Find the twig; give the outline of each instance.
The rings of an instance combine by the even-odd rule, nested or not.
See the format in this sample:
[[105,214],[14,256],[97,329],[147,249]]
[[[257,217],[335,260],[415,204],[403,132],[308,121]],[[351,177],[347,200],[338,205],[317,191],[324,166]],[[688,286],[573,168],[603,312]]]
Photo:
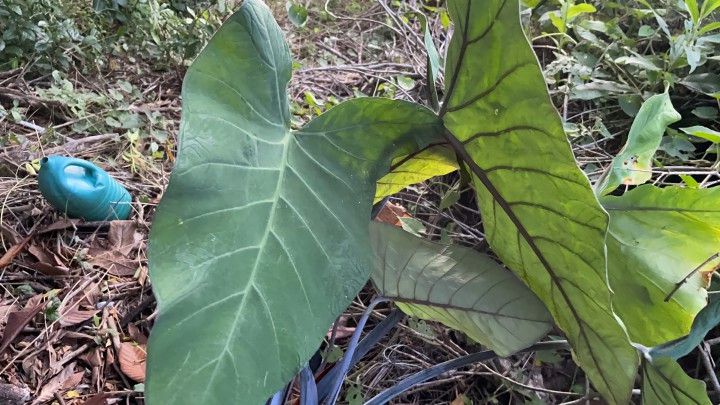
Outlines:
[[720,257],[720,251],[711,256],[685,276],[682,280],[676,283],[674,287],[666,297],[665,296],[664,302],[668,302],[672,297],[689,279],[691,277],[699,271],[699,270],[712,261]]
[[69,151],[73,149],[82,144],[95,142],[99,142],[115,138],[119,135],[115,133],[110,133],[106,134],[103,134],[91,136],[86,137],[77,139],[69,139],[69,141],[63,145],[51,148],[45,150],[45,154],[48,155],[53,154],[58,152]]

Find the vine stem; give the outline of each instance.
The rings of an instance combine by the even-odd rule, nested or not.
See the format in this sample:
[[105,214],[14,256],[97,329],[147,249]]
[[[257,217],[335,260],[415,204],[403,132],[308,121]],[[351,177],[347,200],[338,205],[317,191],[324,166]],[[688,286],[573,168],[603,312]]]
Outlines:
[[[489,350],[475,353],[455,359],[444,362],[414,374],[408,377],[392,387],[384,391],[367,401],[364,405],[380,405],[385,404],[392,399],[416,385],[439,376],[452,370],[499,357],[494,351]],[[516,353],[523,353],[544,350],[570,349],[570,346],[566,340],[559,340],[555,341],[545,342],[538,343]]]
[[328,404],[335,404],[339,395],[343,382],[352,362],[353,354],[357,348],[360,336],[371,313],[378,304],[390,301],[388,298],[382,297],[375,297],[368,306],[359,321],[353,334],[340,367],[329,396],[325,403]]

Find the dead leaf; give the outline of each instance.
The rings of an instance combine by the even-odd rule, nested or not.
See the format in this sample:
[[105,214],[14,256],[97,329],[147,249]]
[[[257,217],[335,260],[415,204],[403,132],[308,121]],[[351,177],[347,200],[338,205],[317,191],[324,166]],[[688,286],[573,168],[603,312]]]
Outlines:
[[107,403],[107,395],[105,394],[97,394],[85,401],[83,405],[106,405]]
[[32,236],[28,236],[22,240],[18,243],[10,247],[4,255],[0,259],[0,270],[12,263],[15,257],[24,249],[26,245],[30,240]]
[[30,299],[23,310],[9,313],[7,320],[7,323],[3,331],[3,336],[1,341],[0,339],[0,355],[5,350],[20,333],[24,327],[28,324],[43,307],[42,299],[42,295],[38,295]]
[[46,227],[39,231],[38,233],[41,234],[57,230],[65,229],[76,226],[81,220],[75,219],[61,219]]
[[81,382],[84,372],[74,372],[74,370],[76,363],[72,362],[67,366],[58,374],[45,383],[39,394],[32,403],[33,405],[45,402],[53,398],[56,392],[63,391],[73,388]]
[[148,338],[140,331],[138,327],[133,324],[129,324],[128,327],[128,334],[133,341],[134,341],[142,345],[143,345],[147,344]]
[[39,262],[35,263],[31,263],[27,264],[27,266],[45,275],[50,276],[63,276],[69,274],[69,270],[66,268],[55,266],[46,263]]
[[65,394],[65,398],[67,399],[71,399],[80,398],[81,394],[77,391],[75,390],[70,390]]
[[56,255],[50,252],[45,248],[32,242],[28,248],[28,252],[38,260],[38,262],[28,264],[28,266],[43,274],[52,276],[67,275],[70,271],[65,267],[64,267]]
[[95,309],[89,310],[83,310],[79,309],[79,301],[78,303],[70,307],[65,311],[61,313],[59,321],[62,326],[69,326],[78,324],[86,321],[90,319],[97,314],[100,310]]
[[31,398],[31,392],[26,388],[20,387],[10,384],[0,383],[0,404],[7,405],[18,405],[23,404]]
[[15,244],[19,243],[22,239],[15,231],[15,230],[9,227],[4,224],[0,223],[0,235],[1,233],[4,238],[6,238],[6,242],[8,242],[11,244]]
[[32,242],[28,248],[28,252],[36,258],[39,262],[43,262],[49,264],[51,264],[54,260],[51,253],[42,247]]
[[60,317],[59,321],[62,326],[69,326],[78,324],[88,320],[97,314],[100,310],[96,308],[96,304],[99,297],[99,291],[98,289],[99,283],[86,279],[81,288],[83,292],[74,296],[68,301],[64,301],[58,310]]
[[[356,329],[355,327],[351,327],[347,326],[347,321],[348,323],[349,317],[344,315],[339,318],[336,328],[335,326],[335,339],[337,340],[349,337],[353,335]],[[333,329],[331,328],[327,334],[327,339],[331,338]]]
[[97,238],[87,252],[93,258],[88,262],[106,270],[111,274],[117,276],[133,276],[138,268],[138,262],[134,258],[130,257],[131,252],[140,245],[143,239],[143,235],[137,231],[137,227],[134,221],[111,221],[108,233],[107,243],[103,244]]
[[402,224],[399,218],[408,218],[412,217],[407,212],[405,208],[397,204],[387,202],[381,209],[376,218],[377,221],[387,223],[398,227],[402,227]]
[[131,342],[121,342],[118,355],[121,370],[123,373],[136,382],[144,382],[145,378],[146,358],[147,356],[146,351],[144,346],[138,345]]
[[137,273],[137,281],[139,285],[144,287],[146,283],[148,276],[148,272],[147,267],[143,266],[142,265]]
[[468,402],[472,403],[467,397],[466,395],[462,394],[458,396],[449,404],[452,405],[464,405],[468,403]]
[[113,247],[122,254],[128,256],[133,249],[139,245],[143,238],[142,234],[137,231],[137,224],[133,221],[111,221],[108,233],[108,240]]
[[13,301],[7,301],[0,304],[0,334],[2,334],[9,315],[11,313],[20,310],[19,306]]

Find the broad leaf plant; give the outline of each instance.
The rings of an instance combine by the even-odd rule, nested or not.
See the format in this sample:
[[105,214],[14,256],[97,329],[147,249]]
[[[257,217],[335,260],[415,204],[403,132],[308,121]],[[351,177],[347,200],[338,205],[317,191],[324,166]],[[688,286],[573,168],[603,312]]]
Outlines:
[[[608,404],[627,404],[640,369],[645,404],[675,397],[679,403],[709,403],[703,383],[686,376],[672,356],[652,356],[647,348],[689,335],[694,317],[706,303],[705,278],[717,261],[710,261],[680,284],[688,272],[711,257],[720,244],[720,196],[716,189],[642,186],[620,196],[606,196],[616,185],[643,183],[664,127],[678,118],[664,95],[650,100],[627,145],[601,183],[593,187],[575,161],[560,118],[550,100],[537,59],[522,31],[517,0],[448,0],[447,5],[455,29],[445,60],[445,88],[429,107],[391,99],[361,98],[341,103],[297,130],[291,130],[287,90],[292,64],[287,44],[269,9],[259,0],[245,0],[239,10],[223,25],[188,70],[183,86],[183,107],[177,163],[153,224],[149,255],[151,276],[160,312],[150,340],[146,394],[149,404],[260,404],[295,376],[317,349],[330,325],[371,277],[381,294],[392,299],[408,314],[445,323],[504,356],[537,343],[554,325],[566,335],[576,361]],[[471,175],[488,243],[501,262],[466,247],[437,245],[392,227],[369,222],[372,204],[408,185],[460,168]],[[440,61],[427,33],[429,84],[433,89]],[[675,285],[678,291],[666,300]]]

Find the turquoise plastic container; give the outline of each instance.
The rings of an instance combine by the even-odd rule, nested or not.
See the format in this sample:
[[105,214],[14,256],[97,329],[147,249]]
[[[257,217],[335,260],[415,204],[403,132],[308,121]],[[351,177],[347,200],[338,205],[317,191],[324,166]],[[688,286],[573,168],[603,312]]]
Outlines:
[[58,156],[42,157],[38,180],[40,192],[55,208],[72,218],[83,218],[90,221],[123,220],[129,217],[131,210],[131,197],[127,190],[102,169],[90,162],[80,159]]

